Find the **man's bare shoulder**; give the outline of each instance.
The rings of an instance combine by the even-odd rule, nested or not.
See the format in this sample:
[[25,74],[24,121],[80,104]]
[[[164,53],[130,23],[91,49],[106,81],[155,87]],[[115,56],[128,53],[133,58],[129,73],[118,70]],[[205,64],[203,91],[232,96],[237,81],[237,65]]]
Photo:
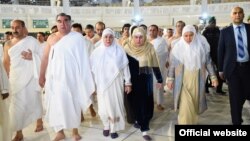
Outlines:
[[6,49],[7,49],[11,48],[14,44],[12,40],[9,40],[5,42],[4,47]]
[[177,36],[176,35],[172,36],[170,39],[169,37],[170,44],[176,40],[181,38],[181,36]]
[[90,45],[94,45],[93,44],[90,40],[85,37],[84,38],[84,42],[85,40],[86,44]]
[[53,46],[60,38],[59,37],[56,33],[52,33],[47,39],[47,43],[49,46]]
[[175,38],[175,36],[173,36],[169,38],[168,41],[171,43]]
[[94,44],[100,40],[101,38],[100,39],[99,35],[95,34],[93,38],[91,38],[92,43]]
[[56,38],[56,34],[54,33],[53,33],[49,35],[47,39],[47,42],[51,42],[50,41],[55,39]]

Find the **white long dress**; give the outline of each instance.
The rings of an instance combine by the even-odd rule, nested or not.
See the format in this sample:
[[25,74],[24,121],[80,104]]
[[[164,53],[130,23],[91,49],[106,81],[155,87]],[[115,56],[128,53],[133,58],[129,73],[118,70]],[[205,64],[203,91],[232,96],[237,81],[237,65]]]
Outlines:
[[124,81],[126,85],[131,85],[130,78],[130,74],[128,64],[128,60],[125,52],[122,47],[118,45],[114,40],[110,47],[105,47],[103,42],[99,47],[95,49],[91,55],[91,65],[92,71],[94,75],[94,79],[96,84],[97,93],[98,109],[98,113],[103,123],[105,130],[110,129],[110,132],[113,133],[122,130],[124,130],[125,126],[125,116],[124,99],[123,101],[124,95]]

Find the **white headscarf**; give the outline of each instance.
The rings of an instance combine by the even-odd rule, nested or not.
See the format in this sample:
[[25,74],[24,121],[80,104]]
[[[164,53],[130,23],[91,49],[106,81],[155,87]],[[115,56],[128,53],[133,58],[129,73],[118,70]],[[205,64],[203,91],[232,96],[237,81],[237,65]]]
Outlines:
[[[172,51],[172,55],[178,59],[182,64],[184,64],[185,69],[192,70],[197,70],[201,68],[202,64],[204,64],[206,61],[206,54],[209,53],[209,49],[206,48],[208,47],[204,47],[200,38],[197,37],[196,32],[196,31],[193,25],[186,25],[183,29],[181,39],[175,45]],[[184,34],[188,32],[192,32],[194,34],[193,39],[189,45],[184,39]]]
[[[128,60],[125,52],[121,46],[116,42],[114,33],[111,28],[106,28],[103,32],[102,36],[101,45],[93,51],[93,52],[90,57],[91,63],[91,68],[94,75],[95,82],[97,85],[97,92],[98,92],[102,93],[105,89],[109,87],[112,82],[123,68],[127,65],[128,65]],[[107,35],[112,35],[114,38],[112,44],[108,47],[107,48],[104,44],[104,37]]]

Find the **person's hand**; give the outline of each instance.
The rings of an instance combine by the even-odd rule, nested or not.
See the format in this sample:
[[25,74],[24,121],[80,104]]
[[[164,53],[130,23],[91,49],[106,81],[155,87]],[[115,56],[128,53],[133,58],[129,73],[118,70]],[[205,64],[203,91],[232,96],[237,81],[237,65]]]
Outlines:
[[3,95],[2,93],[2,98],[3,100],[9,97],[9,93],[4,93]]
[[46,78],[45,77],[41,77],[40,75],[39,80],[39,84],[41,88],[45,88],[44,87],[46,81]]
[[219,83],[218,84],[218,79],[215,79],[211,80],[212,84],[210,84],[214,87],[217,87]]
[[21,54],[23,59],[28,60],[32,60],[32,52],[29,48],[28,51],[22,51]]
[[129,94],[132,90],[132,86],[130,85],[125,85],[125,86],[124,90],[126,94]]
[[156,88],[158,89],[162,88],[162,83],[156,83]]
[[171,90],[173,89],[173,84],[174,86],[173,81],[168,81],[166,85],[167,85],[168,89]]
[[219,77],[223,80],[225,80],[224,75],[224,73],[223,72],[219,72]]

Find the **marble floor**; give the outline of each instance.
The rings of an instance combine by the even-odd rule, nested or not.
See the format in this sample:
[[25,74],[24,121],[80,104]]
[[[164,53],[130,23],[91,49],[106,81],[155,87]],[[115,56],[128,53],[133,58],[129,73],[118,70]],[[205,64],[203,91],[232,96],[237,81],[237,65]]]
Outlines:
[[[86,120],[80,125],[79,131],[82,137],[81,141],[143,141],[142,135],[140,131],[129,124],[126,125],[126,129],[124,131],[118,132],[119,136],[117,139],[112,139],[109,137],[104,137],[102,134],[103,126],[98,116],[93,118],[88,111],[84,115]],[[173,103],[171,94],[164,95],[165,101],[165,111],[158,111],[156,108],[155,111],[154,116],[150,124],[150,129],[149,133],[154,141],[174,141],[174,130],[176,122],[177,115],[173,109]],[[228,95],[224,96],[216,94],[212,88],[210,88],[210,92],[207,96],[208,106],[208,110],[201,115],[199,119],[199,124],[213,124],[217,125],[224,124],[231,124]],[[45,128],[42,132],[36,133],[34,132],[35,124],[29,126],[23,130],[24,136],[24,141],[51,141],[55,136],[55,132],[45,123]],[[250,124],[250,106],[245,104],[243,112],[244,124]],[[71,130],[66,130],[65,132],[67,137],[64,141],[73,141],[71,138]],[[225,85],[223,90],[227,91],[227,87]]]

